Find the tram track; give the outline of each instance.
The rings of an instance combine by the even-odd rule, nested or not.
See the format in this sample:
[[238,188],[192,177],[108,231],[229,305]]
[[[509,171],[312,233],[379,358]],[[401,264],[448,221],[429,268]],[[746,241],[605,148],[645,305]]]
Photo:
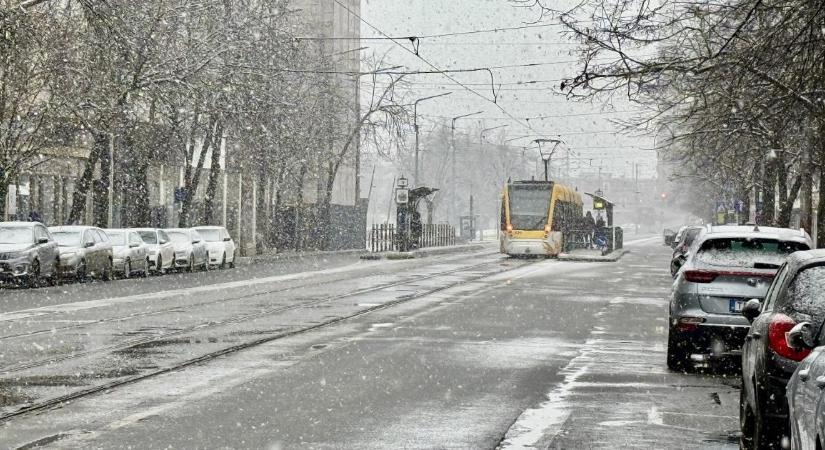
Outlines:
[[[267,335],[263,337],[220,349],[158,369],[78,390],[26,405],[16,410],[0,414],[0,424],[21,416],[55,407],[67,402],[90,396],[188,367],[210,361],[216,358],[278,340],[310,332],[430,295],[493,275],[507,272],[535,263],[530,261],[510,267],[487,272],[451,283],[391,300],[384,303],[363,308],[352,313],[295,329]],[[488,265],[500,265],[502,260],[485,262],[396,282],[380,285],[292,305],[284,306],[275,310],[237,317],[217,323],[213,326],[227,325],[229,320],[238,323],[289,310],[315,306],[324,303],[379,291],[385,289],[453,274],[464,271],[471,271]],[[166,339],[172,336],[203,329],[190,327],[186,330],[179,330],[163,335],[158,335],[127,344],[123,343],[116,348],[96,349],[95,352],[103,354],[138,345]],[[67,358],[54,358],[39,361],[39,365],[55,364],[68,359],[92,355],[93,352]]]
[[[105,318],[74,324],[47,328],[23,333],[0,335],[0,342],[9,340],[26,338],[63,332],[101,324],[121,322],[162,314],[181,311],[182,305],[177,305],[172,307],[148,311],[134,313],[122,316]],[[350,279],[352,274],[345,274],[328,280],[320,281],[310,281],[281,288],[272,289],[241,295],[225,297],[215,300],[186,304],[183,308],[195,308],[241,300],[251,299],[255,297],[286,292],[311,286],[323,286],[333,284]],[[9,368],[0,368],[0,375],[5,374]],[[481,254],[480,256],[490,256],[496,254],[495,252]]]
[[[185,334],[248,321],[292,310],[312,307],[336,300],[430,279],[491,264],[500,263],[502,260],[497,260],[426,275],[409,278],[356,290],[343,294],[269,308],[253,313],[241,314],[222,320],[205,322],[160,334],[123,341],[116,344],[61,356],[26,362],[0,368],[0,376],[7,376],[17,372],[93,355],[115,352],[128,349],[135,346],[147,345]],[[285,292],[310,286],[322,286],[348,280],[350,277],[345,276],[322,282],[309,282],[299,285],[242,295],[205,302],[186,305],[183,309],[195,309],[200,307]],[[113,318],[101,319],[97,321],[57,328],[58,331],[88,327],[106,323],[119,322],[172,312],[180,312],[182,307],[179,305],[169,308]],[[41,330],[27,334],[17,334],[17,338],[30,337],[53,332],[50,330]]]

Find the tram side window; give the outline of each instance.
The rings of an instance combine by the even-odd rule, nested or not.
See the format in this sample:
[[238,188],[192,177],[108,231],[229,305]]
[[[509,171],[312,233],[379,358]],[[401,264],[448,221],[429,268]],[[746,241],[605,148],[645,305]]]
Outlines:
[[562,231],[564,220],[565,210],[566,206],[566,202],[561,201],[557,201],[554,208],[553,215],[553,223],[552,227],[553,231]]

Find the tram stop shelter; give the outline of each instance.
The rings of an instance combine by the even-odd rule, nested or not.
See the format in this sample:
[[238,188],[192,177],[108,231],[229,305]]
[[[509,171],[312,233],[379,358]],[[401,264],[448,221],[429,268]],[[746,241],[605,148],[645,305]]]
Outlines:
[[594,193],[584,193],[593,199],[593,210],[598,211],[605,211],[606,217],[606,225],[602,230],[607,240],[607,248],[605,253],[609,253],[623,248],[623,230],[619,227],[614,226],[614,211],[615,203],[605,198],[599,190]]

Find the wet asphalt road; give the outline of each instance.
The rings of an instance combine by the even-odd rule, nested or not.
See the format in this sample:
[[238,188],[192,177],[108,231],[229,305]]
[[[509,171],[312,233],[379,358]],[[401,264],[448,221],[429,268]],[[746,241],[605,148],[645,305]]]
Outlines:
[[[247,267],[232,271],[0,293],[0,399],[3,413],[51,397],[146,373],[263,336],[280,337],[262,345],[67,403],[60,407],[12,419],[0,425],[0,446],[11,448],[33,443],[66,448],[427,448],[736,448],[737,377],[673,374],[664,369],[669,251],[653,239],[629,245],[631,251],[619,264],[508,260],[489,251],[396,262],[358,262],[352,257],[315,258]],[[315,330],[290,334],[317,325]]]

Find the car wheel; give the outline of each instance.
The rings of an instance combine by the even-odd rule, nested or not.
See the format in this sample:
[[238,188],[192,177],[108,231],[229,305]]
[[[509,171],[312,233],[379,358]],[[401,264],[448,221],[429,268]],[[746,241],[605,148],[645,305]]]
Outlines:
[[123,278],[127,279],[131,277],[131,269],[132,271],[131,263],[130,259],[127,259],[124,263],[124,269]]
[[225,252],[222,256],[222,260],[219,267],[222,270],[226,268],[226,255]]
[[667,367],[673,371],[685,371],[688,367],[688,360],[689,354],[685,347],[687,346],[687,341],[679,337],[675,331],[671,329],[668,334],[667,357]]
[[39,261],[36,259],[32,261],[29,267],[29,274],[27,282],[28,287],[34,288],[39,286],[41,280],[40,267]]
[[229,263],[229,267],[230,269],[234,269],[235,267],[235,262],[237,255],[236,251],[234,254],[233,252],[233,258],[231,262]]
[[156,275],[163,275],[164,273],[163,265],[163,261],[162,257],[159,252],[157,260],[157,265],[155,271]]
[[150,261],[148,257],[144,259],[144,267],[142,272],[141,273],[141,277],[144,278],[148,277],[149,273]]
[[187,272],[192,273],[194,270],[194,254],[190,254],[188,264],[188,266],[186,270]]

